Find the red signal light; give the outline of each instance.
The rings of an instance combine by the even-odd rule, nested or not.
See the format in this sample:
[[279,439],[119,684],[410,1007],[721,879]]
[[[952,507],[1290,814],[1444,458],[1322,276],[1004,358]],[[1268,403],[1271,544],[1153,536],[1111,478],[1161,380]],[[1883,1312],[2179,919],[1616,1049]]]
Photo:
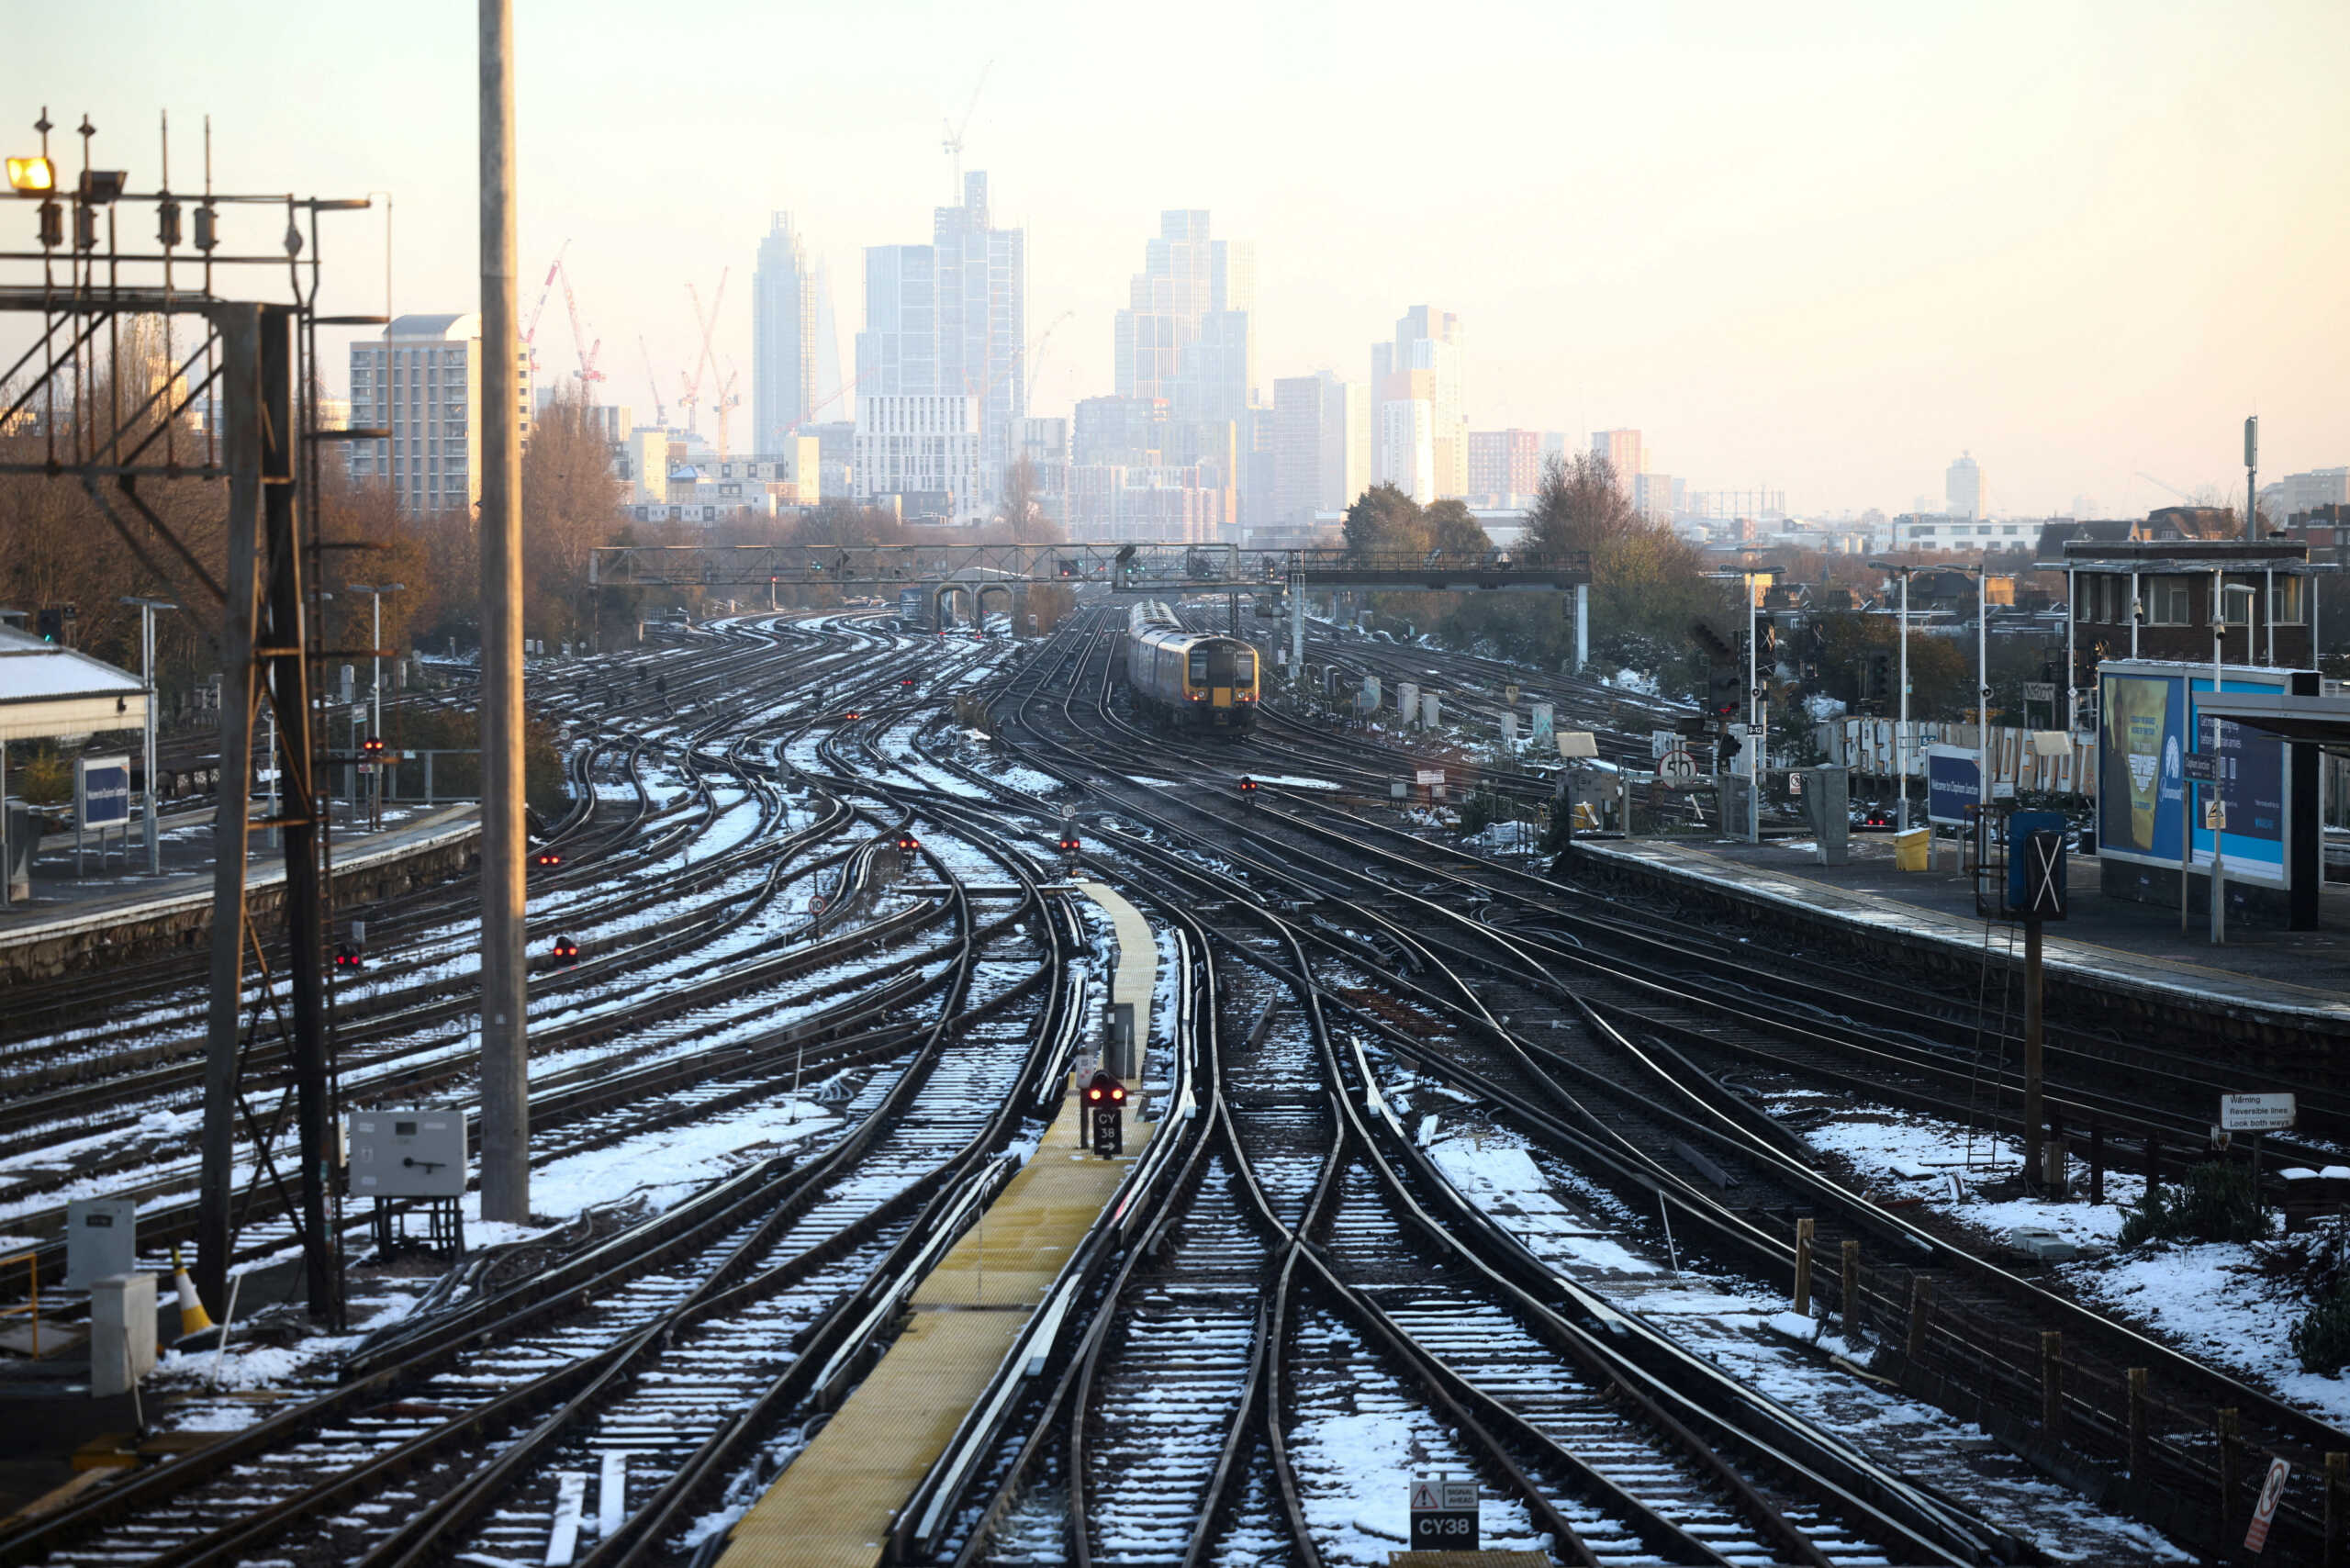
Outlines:
[[539,853],[533,857],[533,864],[543,868],[553,868],[562,865],[562,857],[559,852],[549,850]]
[[338,944],[332,958],[332,966],[338,969],[356,970],[364,967],[364,960],[360,953],[349,944]]
[[566,963],[576,960],[579,954],[579,946],[576,941],[566,936],[557,936],[553,947],[553,956],[559,961]]

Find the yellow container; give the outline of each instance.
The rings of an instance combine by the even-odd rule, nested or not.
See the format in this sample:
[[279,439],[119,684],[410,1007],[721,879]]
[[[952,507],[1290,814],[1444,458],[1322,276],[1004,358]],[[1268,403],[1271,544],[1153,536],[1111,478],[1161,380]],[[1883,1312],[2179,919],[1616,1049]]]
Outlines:
[[1897,871],[1924,873],[1930,870],[1930,827],[1920,827],[1897,833],[1894,839]]

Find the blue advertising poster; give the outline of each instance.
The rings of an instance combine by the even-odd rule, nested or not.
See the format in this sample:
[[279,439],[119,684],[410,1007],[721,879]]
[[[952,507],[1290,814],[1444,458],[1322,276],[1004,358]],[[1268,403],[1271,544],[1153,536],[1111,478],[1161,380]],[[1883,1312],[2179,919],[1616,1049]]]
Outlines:
[[[2282,879],[2284,864],[2285,773],[2283,742],[2237,725],[2189,715],[2189,703],[2211,691],[2210,675],[2192,673],[2192,666],[2141,663],[2105,666],[2100,678],[2098,805],[2099,854],[2169,865],[2179,864],[2183,811],[2192,825],[2192,855],[2206,863],[2213,852],[2213,834],[2203,826],[2203,796],[2216,787],[2227,812],[2220,844],[2233,874]],[[2199,728],[2199,751],[2219,756],[2219,785],[2188,785],[2181,757]],[[2230,693],[2282,690],[2282,677],[2229,671],[2223,688]]]
[[1964,824],[1967,820],[1966,808],[1978,804],[1981,799],[1979,761],[1975,751],[1971,748],[1934,745],[1928,747],[1926,759],[1928,790],[1928,820],[1932,823],[1950,825]]
[[130,770],[128,757],[78,758],[76,767],[76,806],[80,827],[85,830],[125,824],[130,818]]

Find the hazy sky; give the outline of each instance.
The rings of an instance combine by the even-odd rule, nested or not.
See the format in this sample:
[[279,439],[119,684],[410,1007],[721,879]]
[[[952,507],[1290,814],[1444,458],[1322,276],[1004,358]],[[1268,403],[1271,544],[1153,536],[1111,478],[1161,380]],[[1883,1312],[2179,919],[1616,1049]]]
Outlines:
[[[686,281],[710,294],[731,265],[719,353],[738,366],[749,428],[749,269],[770,209],[788,208],[834,272],[845,364],[861,316],[861,245],[923,241],[951,184],[940,136],[993,61],[968,129],[966,165],[989,171],[1000,219],[1027,228],[1031,336],[1058,323],[1035,358],[1035,413],[1112,390],[1112,319],[1162,207],[1207,207],[1219,234],[1254,240],[1259,264],[1259,385],[1326,366],[1356,379],[1406,306],[1428,301],[1464,319],[1472,428],[1640,426],[1662,467],[1702,487],[1782,487],[1796,510],[1908,507],[1964,448],[1983,463],[1994,510],[2137,511],[2167,500],[2138,470],[2184,488],[2241,487],[2240,420],[2263,415],[2265,475],[2350,461],[2350,112],[2338,76],[2350,53],[2350,6],[2338,0],[2227,5],[1689,6],[1293,4],[782,4],[517,0],[523,311],[562,241],[615,397],[651,417],[640,333],[670,396],[696,345]],[[465,310],[476,302],[475,14],[470,4],[96,3],[13,8],[0,84],[0,141],[18,151],[43,101],[60,124],[96,121],[100,162],[152,183],[157,110],[173,115],[177,183],[194,183],[201,115],[211,113],[222,188],[396,194],[396,308]],[[331,308],[381,301],[381,220],[341,222]],[[540,327],[543,364],[574,364],[559,296]]]

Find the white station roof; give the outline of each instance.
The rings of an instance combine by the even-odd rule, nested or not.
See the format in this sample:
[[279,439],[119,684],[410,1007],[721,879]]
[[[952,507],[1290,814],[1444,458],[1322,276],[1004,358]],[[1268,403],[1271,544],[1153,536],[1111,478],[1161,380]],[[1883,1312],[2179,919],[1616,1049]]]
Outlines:
[[79,651],[50,644],[12,627],[0,626],[0,740],[44,739],[144,727],[148,698],[139,678]]

